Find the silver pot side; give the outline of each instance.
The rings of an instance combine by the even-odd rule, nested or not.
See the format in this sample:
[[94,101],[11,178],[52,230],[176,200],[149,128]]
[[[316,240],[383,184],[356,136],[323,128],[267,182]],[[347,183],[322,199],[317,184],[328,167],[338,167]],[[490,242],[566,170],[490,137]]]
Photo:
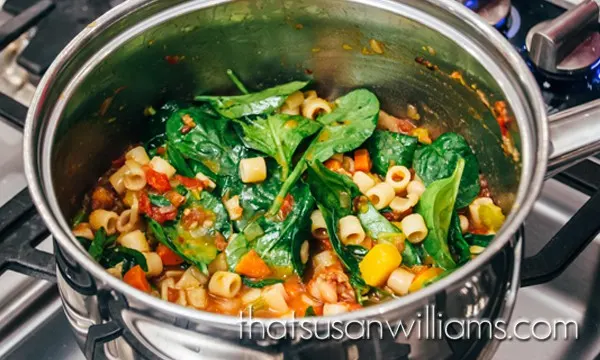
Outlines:
[[[428,302],[438,294],[455,292],[510,245],[514,235],[537,196],[544,176],[548,151],[548,127],[539,90],[519,56],[499,34],[458,3],[439,0],[370,1],[306,0],[280,3],[276,1],[163,1],[131,0],[115,8],[84,30],[62,53],[44,77],[28,114],[24,150],[26,173],[35,203],[64,252],[93,276],[99,288],[111,289],[126,298],[129,306],[163,320],[185,318],[194,324],[202,324],[208,333],[236,335],[239,330],[235,318],[191,310],[158,300],[135,290],[109,275],[85,253],[72,237],[67,221],[77,209],[81,197],[126,145],[138,139],[143,125],[143,108],[171,98],[188,98],[197,93],[223,93],[232,89],[224,70],[232,67],[249,88],[260,88],[311,74],[317,87],[324,95],[335,97],[354,87],[363,86],[371,88],[381,97],[383,109],[403,116],[406,103],[416,104],[421,109],[422,121],[434,135],[450,130],[463,134],[475,149],[492,191],[511,216],[493,244],[479,257],[439,282],[419,292],[394,301],[335,318],[343,322],[358,318],[390,317]],[[518,160],[502,151],[498,126],[488,104],[497,100],[505,100],[514,119],[510,131],[519,154]],[[371,38],[384,44],[384,54],[375,54],[368,48]],[[467,86],[449,76],[456,69],[462,73]],[[166,56],[178,56],[181,60],[176,65],[164,60]],[[416,56],[432,62],[429,67],[415,61]]]

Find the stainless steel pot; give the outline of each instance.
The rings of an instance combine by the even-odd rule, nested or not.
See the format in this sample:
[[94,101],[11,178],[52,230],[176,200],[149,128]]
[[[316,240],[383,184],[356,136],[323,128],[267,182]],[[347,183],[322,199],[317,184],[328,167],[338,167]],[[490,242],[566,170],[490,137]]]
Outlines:
[[[144,127],[143,109],[171,98],[187,98],[200,93],[222,93],[233,88],[224,73],[232,67],[249,88],[257,89],[298,78],[313,78],[320,92],[333,98],[354,87],[369,87],[379,95],[384,109],[401,114],[409,102],[422,109],[422,122],[435,134],[452,130],[464,135],[475,150],[494,196],[510,216],[492,244],[483,254],[439,282],[406,297],[331,319],[345,323],[358,319],[382,319],[394,322],[416,318],[425,305],[434,304],[450,318],[509,318],[519,282],[522,244],[517,232],[537,196],[548,169],[556,170],[599,149],[600,134],[598,102],[549,119],[533,76],[514,49],[496,31],[454,0],[296,0],[292,1],[160,0],[130,0],[108,12],[78,35],[59,56],[40,83],[27,118],[24,145],[25,169],[33,200],[56,240],[59,288],[70,321],[89,358],[102,350],[101,342],[124,336],[109,347],[121,358],[149,357],[170,358],[191,358],[204,356],[246,358],[281,357],[281,353],[301,352],[306,340],[240,341],[240,326],[238,318],[187,309],[152,297],[134,289],[106,273],[72,237],[68,221],[78,208],[82,196],[125,147],[141,137]],[[516,152],[508,154],[503,149],[499,128],[488,103],[505,100],[514,119],[509,128]],[[395,342],[411,344],[410,358],[438,358],[454,351],[447,341],[427,342],[398,337]],[[465,342],[463,354],[492,354],[493,342]],[[384,44],[383,55],[368,50],[371,38]],[[329,328],[320,318],[307,319],[322,332]],[[360,346],[350,342],[343,353],[360,352]],[[466,84],[449,76],[455,70],[462,72]],[[299,324],[293,319],[284,322],[289,327]],[[582,237],[594,235],[591,228]],[[418,56],[431,63],[425,66]]]

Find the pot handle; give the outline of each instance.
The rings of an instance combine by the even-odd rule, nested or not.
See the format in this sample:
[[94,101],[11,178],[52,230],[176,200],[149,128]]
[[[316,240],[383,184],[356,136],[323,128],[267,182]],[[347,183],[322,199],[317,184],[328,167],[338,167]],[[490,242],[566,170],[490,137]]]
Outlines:
[[588,103],[578,106],[569,109],[549,116],[551,150],[546,177],[548,178],[600,151],[600,98]]

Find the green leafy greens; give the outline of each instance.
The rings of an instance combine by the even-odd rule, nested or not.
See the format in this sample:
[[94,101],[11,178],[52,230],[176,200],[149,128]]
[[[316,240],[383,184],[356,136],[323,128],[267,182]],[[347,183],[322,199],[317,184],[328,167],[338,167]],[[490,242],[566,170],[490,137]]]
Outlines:
[[428,228],[428,234],[423,242],[423,246],[426,251],[434,260],[437,265],[445,269],[452,269],[456,267],[456,263],[451,254],[447,242],[449,230],[461,179],[465,165],[465,161],[461,158],[459,158],[455,169],[452,175],[447,178],[435,181],[428,186],[422,196],[417,207],[417,213],[422,215]]
[[459,158],[463,158],[465,162],[464,170],[461,178],[459,191],[455,205],[457,209],[463,208],[469,205],[477,196],[480,190],[479,175],[479,165],[478,160],[466,141],[463,137],[455,133],[448,132],[441,135],[430,145],[417,149],[415,153],[414,164],[415,172],[424,182],[428,186],[437,180],[443,179],[451,176],[456,167]]
[[288,96],[296,91],[303,89],[309,82],[295,81],[289,83],[269,88],[259,92],[234,96],[196,96],[195,99],[197,101],[210,103],[217,112],[223,116],[230,119],[238,119],[245,116],[256,115],[270,114],[283,105]]
[[260,117],[256,119],[251,119],[237,120],[236,122],[241,126],[243,133],[242,139],[247,147],[260,151],[274,158],[283,170],[281,176],[284,181],[289,174],[292,161],[292,157],[296,149],[303,139],[316,133],[322,127],[319,123],[306,118],[302,116],[297,116],[282,114],[275,114],[265,117]]
[[269,211],[269,216],[274,216],[279,209],[285,196],[304,172],[308,166],[316,162],[322,162],[328,159],[334,154],[347,152],[356,149],[371,136],[376,126],[379,110],[379,101],[373,93],[365,89],[357,89],[336,100],[337,107],[330,113],[318,117],[317,121],[324,125],[296,165],[293,171],[283,184]]
[[366,147],[370,154],[373,166],[373,171],[383,176],[385,176],[390,166],[399,165],[410,168],[412,165],[414,154],[417,148],[418,142],[418,138],[398,133],[394,133],[389,131],[375,130],[372,136],[367,140]]

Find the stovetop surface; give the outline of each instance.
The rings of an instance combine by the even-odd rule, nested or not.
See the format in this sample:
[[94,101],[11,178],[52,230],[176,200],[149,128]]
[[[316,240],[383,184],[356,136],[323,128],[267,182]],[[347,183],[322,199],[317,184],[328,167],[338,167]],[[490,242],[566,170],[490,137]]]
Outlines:
[[[600,281],[595,274],[600,273],[600,236],[577,259],[560,277],[546,284],[520,290],[513,318],[574,319],[579,323],[580,340],[538,341],[511,341],[501,344],[494,359],[595,359],[600,352],[600,306],[599,297]],[[0,358],[17,359],[84,359],[72,335],[61,308],[56,288],[52,285],[8,271],[0,277],[3,286],[0,290]],[[42,74],[61,48],[85,25],[112,6],[123,1],[79,0],[57,1],[57,9],[40,23],[36,34],[16,61],[30,72],[29,79],[33,79]],[[587,199],[586,195],[555,180],[550,180],[545,185],[541,196],[526,223],[526,255],[535,254]],[[600,69],[594,69],[574,80],[549,78],[532,68],[541,86],[550,113],[600,98]],[[0,146],[3,150],[0,154],[0,206],[25,187],[21,151],[21,134],[0,120]],[[556,16],[565,10],[544,1],[514,0],[510,19],[500,29],[528,61],[524,46],[527,29],[540,22]],[[7,0],[3,10],[14,15],[38,0]],[[0,91],[8,92],[25,104],[29,101],[32,88],[26,89],[20,87],[15,91],[5,89],[0,80]],[[589,162],[580,170],[585,173],[600,171],[600,162]],[[51,244],[48,238],[40,247],[51,250]]]

